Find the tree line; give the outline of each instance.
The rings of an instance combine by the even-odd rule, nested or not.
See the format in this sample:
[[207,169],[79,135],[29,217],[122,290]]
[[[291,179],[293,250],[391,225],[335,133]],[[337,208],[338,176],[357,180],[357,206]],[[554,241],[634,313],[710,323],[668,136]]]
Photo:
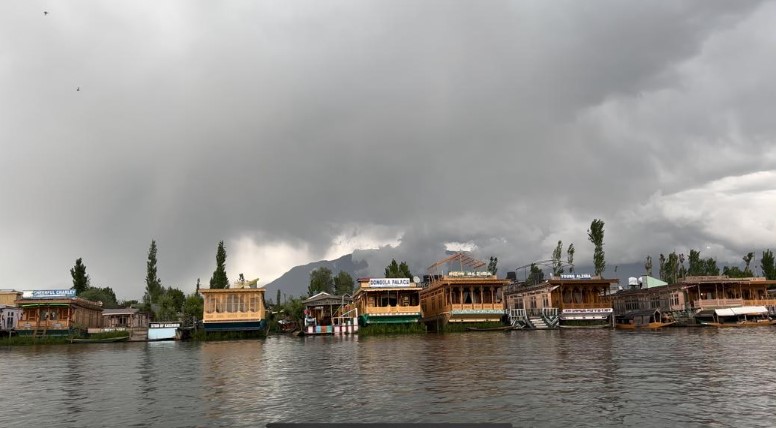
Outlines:
[[[204,303],[202,297],[199,293],[201,279],[197,278],[196,291],[187,295],[177,287],[164,287],[157,273],[157,258],[158,248],[155,240],[152,240],[147,254],[145,286],[142,302],[135,300],[128,300],[118,301],[114,291],[109,287],[93,287],[82,258],[77,259],[74,266],[70,271],[73,285],[77,296],[88,300],[102,302],[104,308],[109,309],[135,307],[151,314],[155,321],[173,321],[182,318],[186,320],[201,320],[203,316]],[[210,288],[222,289],[230,287],[226,271],[226,252],[223,241],[219,241],[216,253],[216,267],[210,279]]]

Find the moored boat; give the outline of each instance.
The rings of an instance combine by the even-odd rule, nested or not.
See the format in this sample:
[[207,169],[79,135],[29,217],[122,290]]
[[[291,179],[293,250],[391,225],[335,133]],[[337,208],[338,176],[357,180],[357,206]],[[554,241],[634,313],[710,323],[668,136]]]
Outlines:
[[129,335],[125,336],[122,336],[106,338],[74,338],[70,339],[70,343],[106,343],[125,342],[129,340]]
[[745,306],[741,307],[723,308],[710,310],[706,310],[698,312],[695,317],[698,323],[703,326],[720,327],[755,327],[776,325],[776,320],[769,317],[769,313],[767,308],[763,306]]
[[615,327],[619,329],[633,330],[642,329],[658,329],[676,324],[676,322],[669,314],[663,314],[657,309],[649,309],[630,312],[615,318]]

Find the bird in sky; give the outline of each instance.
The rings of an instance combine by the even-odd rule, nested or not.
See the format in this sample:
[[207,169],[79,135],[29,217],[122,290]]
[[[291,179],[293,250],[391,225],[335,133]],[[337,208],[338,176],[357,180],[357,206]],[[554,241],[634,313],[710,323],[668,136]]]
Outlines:
[[44,13],[44,16],[48,14],[50,12],[47,11],[42,12]]
[[80,87],[77,87],[76,91],[80,91]]

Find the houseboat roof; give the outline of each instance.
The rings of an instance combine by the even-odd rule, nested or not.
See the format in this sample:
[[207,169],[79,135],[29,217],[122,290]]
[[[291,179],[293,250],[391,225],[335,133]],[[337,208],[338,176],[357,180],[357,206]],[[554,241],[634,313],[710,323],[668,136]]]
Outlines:
[[265,292],[265,287],[259,287],[257,288],[234,288],[214,289],[210,288],[206,289],[199,289],[200,293],[244,293]]
[[741,284],[764,285],[776,285],[776,280],[769,280],[764,277],[731,278],[726,275],[722,275],[718,276],[691,276],[680,279],[679,283],[684,285],[715,284]]
[[343,301],[350,302],[352,298],[342,295],[333,295],[326,292],[320,292],[316,294],[303,301],[304,304],[318,304],[322,303],[339,304]]
[[72,298],[61,298],[57,299],[37,298],[27,298],[17,299],[15,304],[20,307],[49,306],[62,306],[75,305],[93,309],[102,310],[102,302],[97,302],[77,297]]
[[427,268],[428,273],[432,274],[438,271],[443,266],[449,263],[455,262],[460,266],[461,270],[469,269],[470,270],[476,270],[487,266],[487,263],[473,258],[462,252],[458,252],[433,264]]
[[134,308],[116,308],[114,309],[103,309],[103,315],[133,315],[138,313],[140,309]]
[[742,307],[722,308],[714,310],[717,316],[722,316],[749,315],[768,314],[768,309],[764,306],[744,306]]

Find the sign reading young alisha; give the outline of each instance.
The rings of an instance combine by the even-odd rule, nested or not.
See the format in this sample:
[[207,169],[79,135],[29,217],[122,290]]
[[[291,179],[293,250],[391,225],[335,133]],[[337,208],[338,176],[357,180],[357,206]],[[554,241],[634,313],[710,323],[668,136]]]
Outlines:
[[372,278],[369,282],[369,287],[405,287],[410,285],[410,280],[407,278]]

